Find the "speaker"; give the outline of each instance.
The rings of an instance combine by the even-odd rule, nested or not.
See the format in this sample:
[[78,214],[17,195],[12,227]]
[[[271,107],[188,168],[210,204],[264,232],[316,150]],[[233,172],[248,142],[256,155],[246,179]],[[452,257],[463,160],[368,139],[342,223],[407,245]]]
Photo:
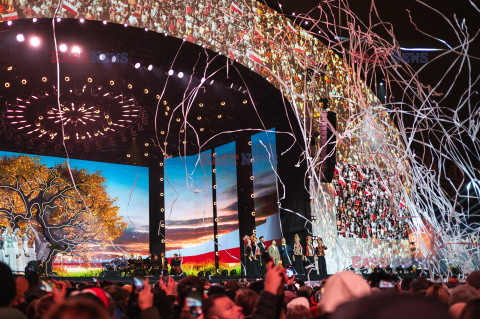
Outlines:
[[327,145],[323,148],[321,156],[324,160],[321,166],[321,182],[327,183],[331,183],[334,176],[334,172],[336,164],[336,137],[335,133],[337,128],[337,113],[330,111],[324,111],[321,115],[321,128],[320,137],[322,145]]

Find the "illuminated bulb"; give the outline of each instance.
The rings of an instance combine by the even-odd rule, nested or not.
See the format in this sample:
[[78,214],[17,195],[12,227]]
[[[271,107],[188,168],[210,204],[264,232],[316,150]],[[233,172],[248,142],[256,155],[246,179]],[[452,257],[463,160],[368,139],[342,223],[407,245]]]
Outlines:
[[220,118],[218,119],[222,118],[222,116],[220,113],[218,116],[217,114],[217,118]]
[[167,112],[165,112],[165,116],[168,116],[169,113]]
[[124,27],[128,27],[128,24],[126,23],[125,22]]
[[226,104],[223,100],[220,104],[223,106]]
[[176,121],[179,122],[182,120],[180,118],[176,118]]
[[143,144],[147,147],[149,146],[149,143],[147,143]]
[[247,104],[248,101],[247,100],[243,100],[243,104]]
[[75,45],[72,49],[72,53],[75,54],[80,54],[81,52],[81,51],[80,47],[76,46]]
[[202,118],[203,117],[199,116],[198,115],[197,120],[201,120]]
[[9,26],[13,25],[12,24],[12,21],[8,21],[7,24]]
[[61,52],[66,52],[68,48],[66,44],[60,44],[59,49]]
[[125,155],[129,158],[131,157],[131,154],[129,154]]
[[10,87],[10,83],[6,82],[5,85],[6,88]]
[[175,73],[174,72],[171,68],[168,72],[168,75],[171,76]]
[[93,81],[92,78],[87,78],[87,81],[90,83]]
[[160,134],[163,135],[166,133],[163,131],[161,131]]
[[153,65],[150,64],[147,68],[149,72],[150,71],[153,69]]
[[251,194],[251,198],[254,198],[256,196],[253,194]]
[[149,90],[148,89],[144,89],[144,93],[147,94],[149,93]]
[[99,59],[102,61],[105,60],[106,57],[105,54],[104,55],[103,53],[99,55]]
[[182,130],[181,128],[180,133],[184,133],[185,132],[183,128]]
[[84,21],[84,18],[81,18],[80,21],[80,23],[84,23],[85,19]]
[[30,45],[34,46],[32,47],[37,47],[39,46],[41,41],[40,40],[38,37],[34,36],[35,37],[31,37],[30,40]]
[[203,107],[205,105],[203,103],[199,103],[199,107]]
[[39,116],[38,118],[39,120],[43,120],[43,116]]
[[164,105],[167,105],[167,101],[165,99],[163,102]]
[[61,18],[57,18],[57,22],[61,22]]
[[32,22],[33,20],[33,23],[35,23],[37,22],[37,18],[33,18]]
[[19,42],[22,42],[26,39],[25,38],[23,34],[19,34],[16,36],[16,40]]
[[185,140],[181,143],[186,144],[186,141]]
[[134,66],[136,69],[140,68],[141,64],[138,62],[137,63],[136,62]]
[[179,72],[178,75],[179,78],[183,78],[184,74],[183,72]]
[[132,84],[128,84],[127,87],[128,89],[132,89],[133,85],[132,87]]
[[25,85],[27,82],[27,80],[26,79],[22,79],[21,82],[21,83]]
[[65,77],[65,81],[67,81],[67,82],[71,79],[68,77],[69,76]]
[[14,67],[11,66],[7,67],[7,71],[11,71],[13,68]]
[[41,126],[41,123],[36,123],[36,126],[39,127]]
[[110,83],[110,85],[114,85],[115,84],[113,80],[111,80]]
[[47,78],[46,77],[42,77],[42,82],[46,82],[47,80]]
[[165,109],[167,110],[165,111],[169,111],[170,109],[170,107],[168,105]]
[[158,95],[156,95],[156,99],[160,99],[160,96]]
[[251,215],[254,216],[255,216],[255,212],[252,212]]
[[201,129],[200,127],[200,131],[203,132],[204,130],[203,126]]
[[105,21],[104,19],[103,24],[106,25],[107,23],[106,19]]
[[146,158],[149,154],[148,153],[144,153],[144,155]]
[[251,175],[250,180],[254,180],[254,176],[252,176]]

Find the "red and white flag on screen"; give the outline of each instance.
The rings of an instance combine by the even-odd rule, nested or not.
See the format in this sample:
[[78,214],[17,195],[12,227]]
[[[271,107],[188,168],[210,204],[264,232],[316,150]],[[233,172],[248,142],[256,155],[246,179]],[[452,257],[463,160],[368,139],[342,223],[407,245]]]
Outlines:
[[78,11],[78,9],[73,5],[65,1],[63,1],[62,6],[62,8],[69,12],[69,13],[74,14],[76,15]]
[[240,14],[241,15],[243,15],[243,11],[240,6],[234,3],[232,3],[230,10],[231,8],[231,10],[236,12]]
[[260,55],[252,51],[250,51],[249,54],[249,58],[255,61],[255,62],[262,63],[264,62]]
[[4,14],[2,14],[1,17],[1,21],[5,21],[14,20],[18,19],[18,13],[15,11],[10,13]]
[[340,175],[338,180],[340,184],[344,187],[346,186],[346,184],[344,178],[341,176]]

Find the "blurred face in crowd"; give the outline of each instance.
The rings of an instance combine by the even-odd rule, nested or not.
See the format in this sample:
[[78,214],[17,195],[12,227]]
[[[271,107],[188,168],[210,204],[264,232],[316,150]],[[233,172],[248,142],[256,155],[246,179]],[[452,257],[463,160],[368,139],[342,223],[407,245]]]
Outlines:
[[286,244],[286,239],[284,238],[282,238],[281,242],[282,244]]
[[210,318],[227,319],[243,319],[244,317],[242,311],[242,307],[236,305],[229,297],[225,296],[226,297],[217,298],[214,303],[214,305],[210,311]]
[[276,242],[274,239],[271,244],[271,245],[276,246]]

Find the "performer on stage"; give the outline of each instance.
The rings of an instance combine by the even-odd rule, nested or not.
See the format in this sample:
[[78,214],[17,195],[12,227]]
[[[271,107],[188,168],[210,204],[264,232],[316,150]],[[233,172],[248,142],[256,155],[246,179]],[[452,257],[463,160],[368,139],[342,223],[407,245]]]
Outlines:
[[264,242],[264,236],[260,236],[259,241],[257,244],[260,254],[259,263],[260,261],[260,276],[264,277],[266,270],[266,266],[263,256],[267,251],[266,246]]
[[15,243],[15,238],[13,232],[13,230],[9,225],[5,230],[2,236],[3,236],[4,248],[4,254],[5,258],[4,261],[12,270],[13,272],[16,268],[16,264]]
[[26,246],[24,242],[23,238],[20,234],[20,230],[21,229],[17,228],[14,233],[15,237],[15,247],[16,265],[15,269],[17,274],[20,273],[24,273],[25,271],[26,263],[25,250]]
[[144,266],[144,268],[146,272],[150,272],[151,271],[153,258],[151,253],[149,253],[147,258],[143,260]]
[[171,267],[170,274],[176,276],[180,275],[183,272],[181,267],[182,263],[181,257],[180,259],[178,255],[179,254],[174,254],[174,258],[171,260],[170,265]]
[[293,265],[298,275],[304,274],[304,271],[303,262],[305,258],[303,254],[303,250],[302,246],[300,242],[300,238],[298,234],[296,234],[294,238],[295,242],[294,241],[293,255],[292,260],[293,258]]
[[325,257],[325,250],[327,250],[327,246],[325,246],[321,237],[318,237],[317,242],[316,253],[318,260],[318,271],[320,276],[327,276],[327,271]]
[[261,257],[259,248],[257,244],[256,243],[257,241],[256,230],[254,230],[252,236],[250,237],[252,250],[254,258],[253,259],[253,274],[251,274],[255,277],[259,277],[260,275],[261,270],[260,261]]
[[124,272],[126,272],[128,268],[128,261],[127,261],[125,256],[122,256],[120,260],[119,261],[118,266],[118,270]]
[[145,275],[145,266],[143,260],[141,256],[138,256],[137,260],[135,262],[135,269],[134,273],[140,275]]
[[280,256],[278,248],[275,240],[272,240],[271,244],[268,249],[268,253],[271,258],[272,258],[274,265],[278,266],[279,264]]
[[33,261],[37,260],[36,257],[36,252],[35,233],[31,225],[29,225],[25,232],[24,239],[26,243],[26,248],[25,253],[27,266],[29,261]]
[[292,252],[291,247],[286,244],[286,239],[284,238],[281,239],[281,244],[279,247],[279,252],[281,256],[282,263],[282,267],[286,268],[286,267],[291,265],[291,261],[290,256],[291,258]]
[[161,264],[161,268],[162,274],[167,275],[168,275],[168,260],[165,256],[165,253],[163,252],[161,252],[160,258]]
[[244,242],[244,248],[245,266],[246,276],[251,276],[254,274],[253,263],[254,255],[253,257],[253,252],[252,250],[250,237],[246,234],[243,238]]
[[307,236],[306,241],[306,251],[305,255],[306,267],[312,267],[314,270],[315,268],[315,260],[316,256],[314,248],[312,241],[312,237],[311,236]]

